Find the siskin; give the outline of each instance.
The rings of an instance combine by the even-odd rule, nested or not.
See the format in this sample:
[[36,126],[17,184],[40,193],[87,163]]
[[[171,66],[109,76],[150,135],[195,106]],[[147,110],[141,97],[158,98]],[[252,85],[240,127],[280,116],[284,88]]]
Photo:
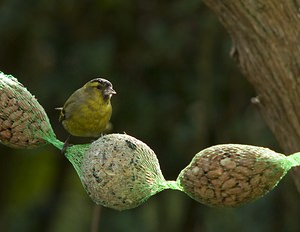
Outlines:
[[116,92],[113,88],[112,84],[108,80],[101,78],[96,78],[86,83],[83,87],[82,87],[74,92],[67,100],[62,108],[60,108],[61,112],[59,118],[59,120],[62,124],[65,130],[69,132],[72,136],[87,137],[99,137],[106,128],[108,124],[111,117],[112,112],[112,108],[110,100],[113,94],[116,94]]

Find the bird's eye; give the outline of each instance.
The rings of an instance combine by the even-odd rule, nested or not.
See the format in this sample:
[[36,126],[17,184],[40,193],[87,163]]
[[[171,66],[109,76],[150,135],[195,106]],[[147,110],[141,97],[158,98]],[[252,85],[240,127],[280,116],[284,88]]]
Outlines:
[[97,84],[97,89],[102,90],[103,89],[103,85],[99,84],[98,86]]

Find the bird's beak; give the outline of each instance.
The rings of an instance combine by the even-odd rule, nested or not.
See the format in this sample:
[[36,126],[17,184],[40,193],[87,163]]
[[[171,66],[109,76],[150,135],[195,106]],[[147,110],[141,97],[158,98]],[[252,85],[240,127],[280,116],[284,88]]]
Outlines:
[[110,95],[117,94],[115,90],[111,87],[109,87],[105,89],[105,95]]

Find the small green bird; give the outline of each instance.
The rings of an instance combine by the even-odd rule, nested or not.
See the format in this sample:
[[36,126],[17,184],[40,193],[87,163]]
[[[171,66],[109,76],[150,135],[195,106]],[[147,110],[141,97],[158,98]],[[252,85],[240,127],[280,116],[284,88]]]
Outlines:
[[62,108],[60,108],[61,112],[59,118],[59,120],[62,124],[65,130],[69,132],[72,136],[87,137],[100,137],[102,133],[106,128],[108,124],[112,114],[112,108],[110,99],[116,92],[113,88],[112,84],[108,80],[101,78],[96,78],[86,83],[83,87],[82,87],[74,92],[67,100]]

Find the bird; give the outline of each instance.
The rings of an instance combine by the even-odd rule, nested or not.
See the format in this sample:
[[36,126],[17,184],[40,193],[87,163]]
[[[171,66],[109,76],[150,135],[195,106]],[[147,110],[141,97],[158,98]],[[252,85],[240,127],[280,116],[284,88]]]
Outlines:
[[61,122],[63,127],[70,135],[80,137],[92,137],[96,138],[100,137],[105,130],[109,123],[112,113],[111,97],[116,93],[111,82],[103,78],[98,77],[91,80],[85,84],[79,89],[74,92],[66,101],[62,108],[56,108],[60,110],[59,122]]

